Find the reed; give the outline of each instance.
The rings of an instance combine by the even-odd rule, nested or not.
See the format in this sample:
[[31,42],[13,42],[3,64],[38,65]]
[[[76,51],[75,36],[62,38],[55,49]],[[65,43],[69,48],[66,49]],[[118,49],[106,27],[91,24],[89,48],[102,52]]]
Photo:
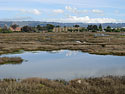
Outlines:
[[77,79],[69,81],[61,80],[52,80],[36,78],[32,78],[20,80],[10,79],[6,79],[0,80],[0,93],[3,94],[125,94],[125,78],[124,76],[120,77],[116,77],[111,76],[107,77],[101,77],[93,78]]

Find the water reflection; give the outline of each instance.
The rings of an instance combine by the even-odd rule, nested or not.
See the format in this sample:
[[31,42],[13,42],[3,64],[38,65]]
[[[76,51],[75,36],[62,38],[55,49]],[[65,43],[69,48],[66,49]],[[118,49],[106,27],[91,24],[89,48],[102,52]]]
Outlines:
[[2,63],[4,64],[0,64],[0,66],[5,65],[19,65],[23,63],[21,62],[15,63],[11,62],[9,63],[4,63],[6,64]]
[[5,56],[17,56],[23,58],[24,60],[28,60],[26,63],[25,61],[20,65],[4,65],[0,66],[0,78],[22,78],[35,77],[39,77],[53,79],[60,79],[58,78],[70,80],[71,79],[85,77],[101,76],[112,75],[125,75],[125,57],[123,56],[113,56],[109,55],[105,56],[101,55],[92,55],[87,53],[83,53],[79,51],[72,51],[66,50],[62,50],[60,51],[55,51],[49,52],[43,51],[25,52],[21,54],[14,54],[2,55]]

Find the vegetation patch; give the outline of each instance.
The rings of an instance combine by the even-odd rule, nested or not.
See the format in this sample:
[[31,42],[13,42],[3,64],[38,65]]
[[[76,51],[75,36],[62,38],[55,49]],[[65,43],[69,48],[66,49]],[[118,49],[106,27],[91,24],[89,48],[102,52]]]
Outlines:
[[0,64],[19,64],[23,62],[23,59],[19,57],[0,57]]
[[107,77],[103,77],[93,78],[77,79],[69,81],[61,80],[50,80],[46,79],[34,78],[25,79],[21,80],[7,79],[0,80],[0,93],[3,94],[125,94],[125,76],[119,77],[115,77],[109,76]]
[[[119,37],[121,33],[109,32],[104,32],[102,33],[98,32],[94,33],[90,32],[77,32],[59,33],[55,33],[49,32],[51,33],[8,33],[10,34],[6,33],[7,34],[0,33],[0,54],[4,54],[16,52],[20,50],[29,51],[48,51],[65,49],[72,50],[82,50],[80,51],[96,54],[100,54],[117,55],[121,55],[125,56],[125,37],[120,37],[119,39],[118,35]],[[100,35],[98,36],[94,37],[96,36],[94,35]],[[105,35],[110,35],[108,36],[103,36]]]

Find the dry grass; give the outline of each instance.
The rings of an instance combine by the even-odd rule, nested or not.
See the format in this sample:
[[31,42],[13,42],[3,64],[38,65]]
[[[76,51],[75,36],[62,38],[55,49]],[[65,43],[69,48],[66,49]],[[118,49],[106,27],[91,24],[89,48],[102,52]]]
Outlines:
[[[118,33],[104,33],[109,35],[111,36],[99,37],[100,36],[96,37],[93,35],[96,33],[92,33],[86,32],[84,33],[20,33],[0,34],[0,54],[16,52],[16,51],[23,50],[29,51],[36,50],[47,50],[47,51],[64,49],[75,50],[80,50],[86,52],[88,52],[94,54],[106,54],[121,55],[125,55],[125,37],[122,36]],[[80,79],[76,79],[71,81],[59,80],[52,80],[36,78],[32,78],[21,80],[8,79],[0,80],[0,94],[125,94],[125,77],[114,77],[110,76],[108,77],[92,78]],[[3,58],[5,59],[0,59],[0,60],[12,62],[14,62],[10,60],[17,60],[18,62],[18,59],[9,59],[5,57]]]
[[92,78],[82,79],[78,79],[70,81],[60,80],[52,80],[36,78],[32,78],[21,80],[17,80],[19,81],[12,79],[5,79],[0,81],[0,93],[3,94],[125,94],[125,77],[111,77],[112,76],[108,77]]
[[119,34],[121,33],[103,33],[111,36],[96,36],[98,37],[93,36],[97,33],[88,32],[84,32],[82,33],[20,33],[0,34],[0,54],[9,53],[10,53],[21,50],[31,51],[34,50],[50,50],[48,51],[55,50],[65,49],[74,50],[80,50],[86,52],[88,52],[94,54],[106,54],[121,55],[125,55],[125,37],[123,37]]
[[17,64],[22,63],[23,59],[19,57],[0,57],[0,64]]

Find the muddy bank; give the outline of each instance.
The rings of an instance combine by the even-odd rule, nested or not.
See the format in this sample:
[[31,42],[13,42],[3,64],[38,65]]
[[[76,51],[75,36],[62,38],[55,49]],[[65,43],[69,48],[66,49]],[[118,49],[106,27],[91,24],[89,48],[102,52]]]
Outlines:
[[105,35],[109,35],[107,36],[101,36],[100,33],[93,33],[86,32],[82,33],[20,33],[2,34],[1,32],[0,37],[0,54],[10,53],[15,52],[20,50],[31,51],[40,50],[47,51],[64,49],[73,50],[79,50],[85,52],[87,52],[93,54],[110,55],[116,55],[125,56],[125,36],[120,33],[104,33]]

